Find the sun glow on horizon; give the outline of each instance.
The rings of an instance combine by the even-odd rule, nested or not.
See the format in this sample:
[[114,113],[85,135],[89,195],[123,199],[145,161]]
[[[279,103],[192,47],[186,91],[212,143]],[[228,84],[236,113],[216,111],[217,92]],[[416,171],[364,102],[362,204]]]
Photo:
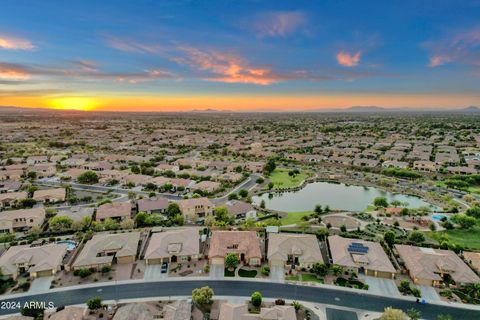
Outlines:
[[67,110],[90,111],[95,109],[99,104],[95,99],[83,97],[65,97],[63,98],[55,98],[48,101],[48,105],[54,109]]

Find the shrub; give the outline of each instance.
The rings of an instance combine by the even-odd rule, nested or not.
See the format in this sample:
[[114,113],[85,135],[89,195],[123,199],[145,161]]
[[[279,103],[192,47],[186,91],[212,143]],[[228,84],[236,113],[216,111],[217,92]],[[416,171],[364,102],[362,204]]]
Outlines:
[[260,292],[256,291],[251,295],[251,301],[252,305],[256,307],[260,307],[262,303],[262,296]]

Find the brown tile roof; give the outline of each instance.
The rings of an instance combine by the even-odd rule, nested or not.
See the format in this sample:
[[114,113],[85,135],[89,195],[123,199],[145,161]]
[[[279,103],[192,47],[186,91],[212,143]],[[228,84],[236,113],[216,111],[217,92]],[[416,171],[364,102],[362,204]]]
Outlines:
[[480,278],[452,251],[439,249],[427,248],[405,245],[395,245],[395,247],[406,267],[413,277],[420,279],[435,280],[437,281],[442,280],[440,273],[448,273],[456,283],[476,283],[480,282]]
[[209,257],[225,257],[229,253],[244,253],[247,260],[251,258],[262,258],[260,239],[257,236],[255,231],[213,231],[210,245]]

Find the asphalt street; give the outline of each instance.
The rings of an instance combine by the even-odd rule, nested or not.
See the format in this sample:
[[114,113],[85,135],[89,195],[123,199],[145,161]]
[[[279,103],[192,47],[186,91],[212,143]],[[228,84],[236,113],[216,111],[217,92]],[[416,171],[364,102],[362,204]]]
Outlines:
[[[99,296],[106,300],[112,300],[167,296],[189,296],[194,288],[209,286],[213,289],[216,295],[227,296],[250,296],[253,291],[260,291],[265,298],[279,298],[311,302],[336,306],[382,312],[388,306],[405,310],[414,308],[422,312],[422,318],[435,320],[439,314],[448,314],[454,319],[471,320],[480,319],[480,309],[475,310],[462,308],[457,305],[446,305],[430,304],[422,305],[412,301],[392,297],[376,296],[358,291],[346,290],[323,287],[311,287],[277,283],[270,283],[255,281],[201,280],[183,280],[181,281],[137,282],[128,284],[106,285],[101,287],[73,288],[69,290],[51,291],[43,294],[23,295],[19,297],[3,299],[3,301],[18,302],[22,305],[29,301],[37,301],[52,302],[57,306],[77,304],[82,304],[92,297]],[[15,313],[20,311],[17,309],[0,309],[0,315]]]

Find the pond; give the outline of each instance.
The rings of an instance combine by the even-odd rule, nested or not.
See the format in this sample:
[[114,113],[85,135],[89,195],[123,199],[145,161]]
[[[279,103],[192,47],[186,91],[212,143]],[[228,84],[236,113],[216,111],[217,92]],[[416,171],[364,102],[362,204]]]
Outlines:
[[322,182],[308,183],[302,190],[281,193],[277,192],[265,193],[260,196],[256,196],[252,198],[254,204],[259,205],[261,200],[265,200],[266,208],[279,211],[290,212],[312,211],[317,203],[323,207],[327,205],[332,209],[346,210],[351,211],[361,211],[366,209],[373,201],[377,197],[385,197],[389,203],[395,199],[404,203],[408,203],[408,208],[417,208],[423,206],[429,206],[433,209],[436,208],[419,197],[407,195],[396,194],[373,187],[367,187],[347,185],[342,183]]

